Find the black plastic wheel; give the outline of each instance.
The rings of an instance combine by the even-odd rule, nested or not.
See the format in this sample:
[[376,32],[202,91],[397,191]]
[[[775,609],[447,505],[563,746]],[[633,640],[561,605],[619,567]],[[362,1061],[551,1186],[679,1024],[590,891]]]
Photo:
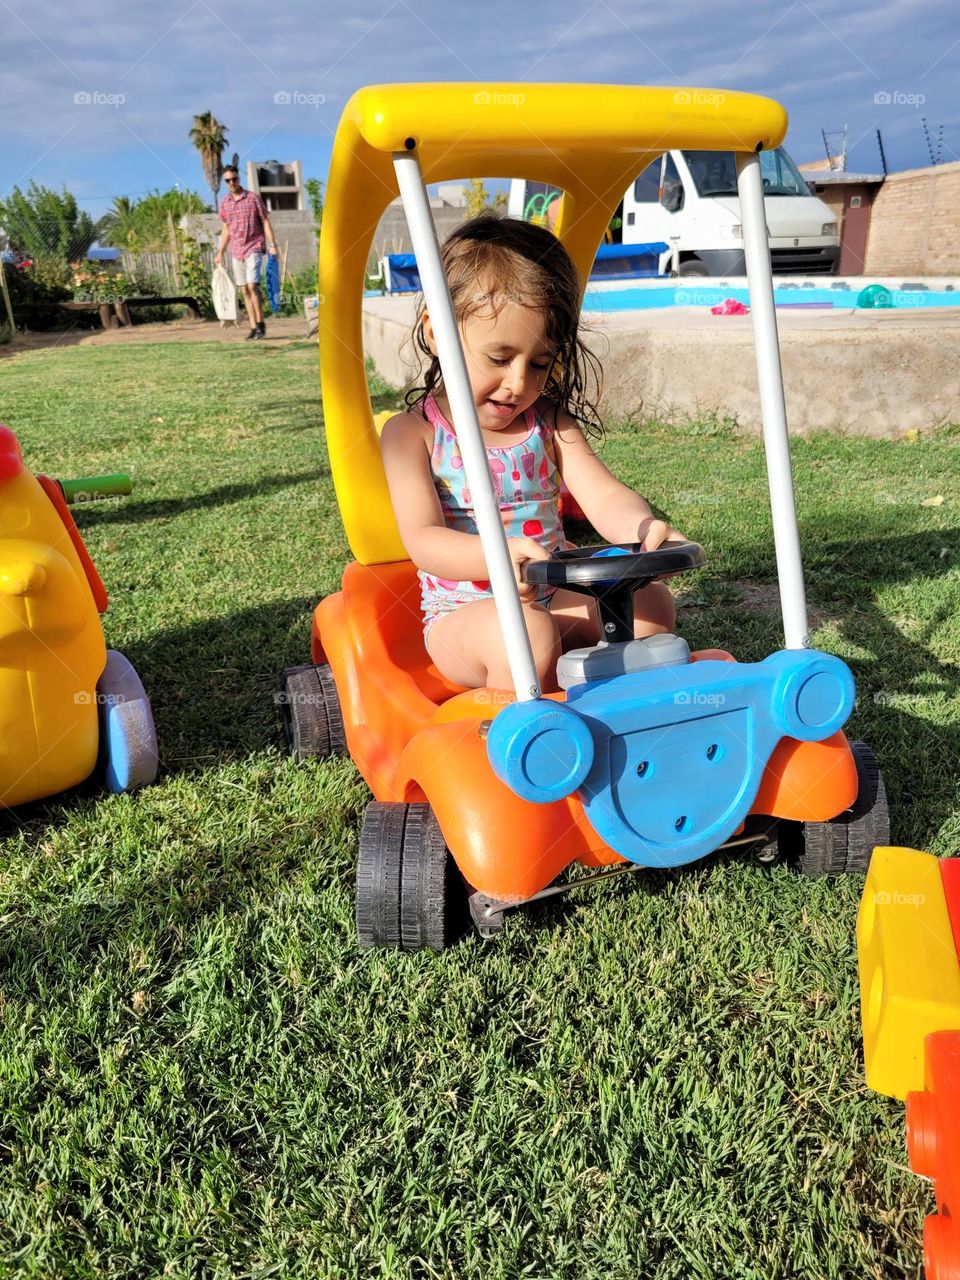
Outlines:
[[282,707],[284,736],[290,753],[300,762],[308,758],[327,758],[347,755],[347,750],[343,719],[336,687],[331,670],[327,665],[306,665],[286,669],[283,674],[279,699]]
[[409,808],[404,841],[404,852],[401,879],[401,931],[404,950],[442,950],[454,940],[456,927],[461,923],[462,910],[466,900],[465,886],[449,850],[432,809],[427,804],[412,804]]
[[433,813],[428,804],[371,803],[366,810],[361,834],[357,876],[356,918],[360,946],[376,946],[413,951],[425,949],[441,950],[454,941],[466,915],[466,890]]
[[856,764],[859,784],[857,797],[852,807],[829,822],[817,823],[780,822],[778,833],[778,844],[782,858],[796,865],[801,874],[808,876],[839,875],[867,870],[874,846],[888,844],[890,832],[887,796],[879,766],[870,747],[862,741],[852,741],[850,745]]
[[409,805],[400,803],[371,802],[366,808],[360,835],[356,884],[356,922],[360,947],[402,948],[400,924],[400,888],[404,833]]

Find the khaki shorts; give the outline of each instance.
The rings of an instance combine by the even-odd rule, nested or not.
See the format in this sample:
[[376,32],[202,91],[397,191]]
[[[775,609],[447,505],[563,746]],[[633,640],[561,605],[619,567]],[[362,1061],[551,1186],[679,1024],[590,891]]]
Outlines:
[[250,253],[245,259],[232,258],[234,282],[238,287],[247,284],[258,284],[260,280],[262,262],[265,254],[258,252]]

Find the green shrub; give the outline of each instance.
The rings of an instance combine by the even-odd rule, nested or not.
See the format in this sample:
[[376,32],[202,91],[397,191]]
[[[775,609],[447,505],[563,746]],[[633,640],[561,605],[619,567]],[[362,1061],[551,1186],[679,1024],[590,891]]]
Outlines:
[[294,272],[288,272],[284,279],[280,315],[290,315],[303,316],[303,299],[317,295],[317,265],[311,265]]
[[181,277],[184,293],[194,297],[199,304],[202,316],[210,318],[215,316],[212,298],[211,275],[200,247],[196,240],[184,233],[180,234],[180,244]]
[[71,277],[72,271],[69,262],[53,255],[44,255],[33,260],[27,260],[13,267],[4,267],[14,312],[19,304],[41,303],[66,300],[72,297]]

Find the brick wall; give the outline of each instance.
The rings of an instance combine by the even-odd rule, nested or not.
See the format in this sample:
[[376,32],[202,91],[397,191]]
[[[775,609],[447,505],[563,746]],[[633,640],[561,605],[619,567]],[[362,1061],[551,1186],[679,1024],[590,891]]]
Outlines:
[[949,164],[889,174],[880,188],[873,203],[864,274],[885,276],[898,275],[960,275],[960,161]]

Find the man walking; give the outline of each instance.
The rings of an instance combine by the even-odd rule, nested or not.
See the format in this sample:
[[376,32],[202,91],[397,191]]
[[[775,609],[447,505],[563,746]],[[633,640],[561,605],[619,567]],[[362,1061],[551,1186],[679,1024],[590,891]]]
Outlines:
[[237,169],[229,165],[223,175],[229,191],[220,204],[219,217],[224,224],[214,261],[217,266],[221,263],[224,251],[229,240],[235,284],[243,290],[245,305],[253,326],[246,340],[263,339],[265,334],[259,285],[262,262],[265,249],[272,257],[277,251],[276,241],[266,208],[259,194],[242,189]]

